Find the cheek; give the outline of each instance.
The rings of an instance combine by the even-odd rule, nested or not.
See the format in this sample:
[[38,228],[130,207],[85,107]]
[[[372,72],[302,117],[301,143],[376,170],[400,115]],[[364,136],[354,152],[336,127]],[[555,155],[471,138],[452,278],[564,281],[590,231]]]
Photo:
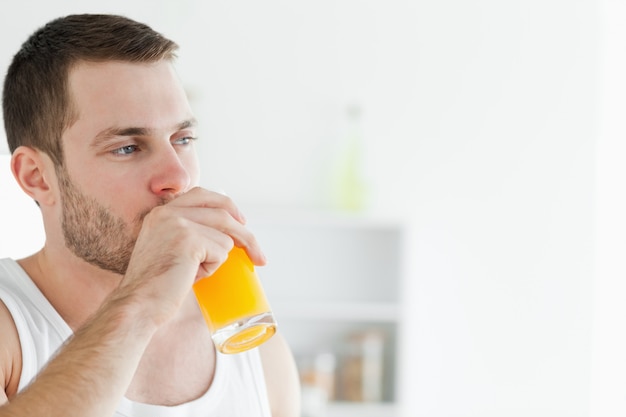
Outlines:
[[132,225],[136,220],[139,213],[146,210],[146,205],[154,203],[148,199],[148,193],[143,198],[141,193],[139,192],[138,185],[127,181],[118,182],[116,181],[111,181],[105,184],[101,184],[95,193],[97,201],[108,211],[114,216],[119,218],[124,221],[127,225]]
[[[86,167],[79,172],[71,172],[72,178],[76,178],[75,185],[86,198],[92,199],[100,206],[128,226],[128,234],[136,236],[141,226],[143,218],[151,209],[164,202],[150,190],[151,179],[157,170],[148,163],[152,160],[139,160],[136,164],[117,164],[117,165],[93,163],[89,169]],[[194,150],[190,148],[191,152],[179,153],[180,163],[187,172],[191,188],[199,183],[199,160]]]
[[192,152],[187,156],[184,157],[183,163],[189,175],[190,179],[191,186],[195,186],[199,184],[200,170],[199,159],[196,152]]

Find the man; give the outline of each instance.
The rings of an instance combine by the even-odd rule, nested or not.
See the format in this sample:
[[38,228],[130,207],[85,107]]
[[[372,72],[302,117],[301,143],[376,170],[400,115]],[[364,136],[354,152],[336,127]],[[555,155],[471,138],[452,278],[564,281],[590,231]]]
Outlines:
[[45,247],[28,259],[0,261],[0,380],[0,416],[248,416],[295,416],[299,413],[297,376],[290,351],[279,334],[257,349],[234,355],[217,355],[191,289],[194,280],[211,274],[223,262],[233,245],[244,248],[254,263],[262,266],[266,261],[253,235],[245,227],[245,219],[229,198],[197,187],[198,165],[194,148],[196,122],[173,66],[177,46],[145,25],[115,15],[77,15],[56,19],[34,33],[15,56],[6,77],[3,94],[4,125],[12,154],[12,171],[21,188],[40,206],[46,235]]

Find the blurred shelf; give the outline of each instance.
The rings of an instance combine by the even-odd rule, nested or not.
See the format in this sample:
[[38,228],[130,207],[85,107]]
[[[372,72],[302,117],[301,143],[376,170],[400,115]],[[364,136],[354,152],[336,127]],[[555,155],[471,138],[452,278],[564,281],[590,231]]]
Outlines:
[[363,403],[341,402],[333,402],[328,405],[324,417],[396,417],[398,414],[398,408],[397,404],[388,402],[380,403]]
[[296,357],[301,375],[309,387],[332,393],[324,397],[342,399],[356,398],[381,399],[381,402],[332,402],[326,405],[303,401],[303,416],[312,415],[323,417],[396,417],[401,405],[393,401],[397,398],[396,382],[402,367],[398,339],[403,310],[401,290],[404,279],[404,250],[407,224],[399,220],[361,214],[326,211],[266,210],[244,208],[250,229],[254,232],[270,262],[260,271],[264,287],[281,328]]
[[261,226],[266,225],[292,227],[300,228],[323,227],[345,229],[368,229],[372,230],[381,229],[392,229],[405,227],[405,222],[395,217],[382,216],[365,213],[358,213],[346,212],[335,210],[315,210],[295,209],[250,207],[245,210],[245,214],[248,220],[248,224],[253,231],[256,226]]
[[336,320],[360,322],[395,322],[399,320],[400,316],[399,307],[398,303],[361,302],[323,303],[286,303],[276,302],[272,303],[273,309],[278,315],[286,319],[309,320]]

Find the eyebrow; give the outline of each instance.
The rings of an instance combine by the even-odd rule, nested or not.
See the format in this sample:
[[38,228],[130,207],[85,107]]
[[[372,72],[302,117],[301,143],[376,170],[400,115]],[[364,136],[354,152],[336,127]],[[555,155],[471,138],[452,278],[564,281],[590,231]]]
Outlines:
[[[99,132],[95,137],[91,145],[93,147],[106,142],[116,137],[133,136],[150,136],[154,131],[153,129],[144,127],[131,127],[112,127]],[[183,121],[174,126],[174,130],[178,131],[197,126],[197,121],[194,117]]]

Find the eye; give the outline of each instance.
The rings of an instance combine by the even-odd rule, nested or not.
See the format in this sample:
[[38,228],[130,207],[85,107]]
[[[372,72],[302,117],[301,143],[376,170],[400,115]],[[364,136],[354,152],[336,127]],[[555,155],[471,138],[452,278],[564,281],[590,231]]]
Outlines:
[[119,156],[129,155],[133,153],[139,149],[137,145],[128,145],[112,150],[111,152],[115,155],[121,155]]
[[175,145],[188,145],[193,141],[197,139],[197,138],[189,136],[185,137],[184,137],[173,140],[172,143]]

